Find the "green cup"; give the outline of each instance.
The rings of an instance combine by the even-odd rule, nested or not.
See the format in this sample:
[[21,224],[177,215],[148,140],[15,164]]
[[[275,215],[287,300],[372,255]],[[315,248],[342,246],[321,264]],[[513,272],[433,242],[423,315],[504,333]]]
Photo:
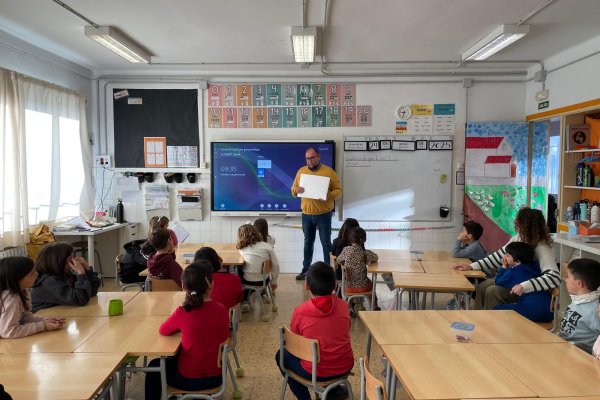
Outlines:
[[108,311],[108,315],[111,316],[115,316],[122,315],[123,313],[123,301],[120,299],[111,299],[109,302]]

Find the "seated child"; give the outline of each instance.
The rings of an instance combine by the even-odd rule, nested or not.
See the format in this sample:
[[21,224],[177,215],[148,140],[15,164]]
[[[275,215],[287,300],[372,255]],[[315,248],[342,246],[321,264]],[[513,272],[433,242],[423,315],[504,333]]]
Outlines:
[[31,311],[31,302],[29,290],[33,285],[38,275],[34,267],[34,263],[31,259],[19,256],[0,259],[0,338],[8,339],[13,338],[19,338],[35,334],[44,331],[52,331],[62,328],[65,322],[64,318],[34,316]]
[[151,254],[148,260],[148,270],[150,277],[158,279],[173,279],[180,287],[182,283],[181,278],[183,271],[181,267],[176,261],[175,248],[168,230],[164,228],[157,228],[150,237],[150,244],[157,250],[156,253]]
[[[346,218],[344,222],[340,228],[338,233],[338,237],[333,240],[331,250],[331,254],[336,257],[340,255],[344,247],[351,245],[349,237],[351,230],[356,227],[359,227],[359,224],[357,220],[353,218]],[[336,269],[336,276],[337,280],[342,280],[341,269],[338,264],[335,269]]]
[[242,301],[243,291],[240,277],[236,274],[231,273],[223,269],[221,258],[213,248],[209,247],[203,247],[196,251],[194,258],[194,263],[201,261],[208,262],[211,266],[212,270],[213,288],[210,296],[214,300],[222,304],[228,309],[233,307]]
[[338,258],[338,262],[344,265],[346,274],[346,279],[345,283],[347,292],[356,293],[361,293],[372,289],[372,283],[367,274],[367,264],[378,261],[378,256],[374,252],[365,249],[366,233],[364,229],[357,227],[351,230],[349,238],[351,244],[343,249]]
[[85,259],[81,257],[74,257],[74,249],[71,245],[66,243],[57,242],[48,244],[41,250],[35,262],[35,266],[38,276],[31,290],[32,312],[58,305],[82,306],[87,304],[92,296],[96,296],[101,282],[99,277],[91,268]]
[[[541,270],[538,262],[534,261],[535,255],[534,248],[528,244],[523,242],[511,242],[506,246],[502,261],[502,267],[498,269],[494,284],[510,290],[516,285],[524,281],[541,276]],[[520,296],[515,296],[515,303],[511,304],[499,304],[493,307],[493,309],[500,310],[513,310],[527,318],[535,322],[545,322],[552,321],[553,315],[550,309],[550,305],[551,297],[548,291],[527,292]]]
[[148,236],[148,240],[152,234],[156,229],[163,228],[168,230],[174,245],[176,248],[178,245],[178,240],[176,235],[174,231],[168,228],[169,224],[169,219],[165,216],[155,216],[150,219],[149,223]]
[[474,221],[468,221],[463,224],[463,228],[458,236],[454,246],[452,249],[452,257],[459,258],[469,258],[473,262],[477,261],[485,257],[486,253],[479,240],[483,232],[482,226],[478,223]]
[[[315,339],[319,341],[320,360],[317,366],[318,381],[333,379],[347,375],[353,367],[354,361],[350,337],[350,326],[349,309],[346,303],[333,294],[336,286],[335,275],[332,268],[323,262],[316,262],[308,269],[304,288],[312,293],[312,298],[297,307],[291,316],[290,330],[294,333],[310,339]],[[310,379],[312,371],[312,362],[304,361],[285,351],[283,358],[285,367],[304,378]],[[304,386],[290,378],[288,384],[296,399],[307,400],[311,399],[308,389]],[[328,398],[343,398],[344,387],[329,393]],[[275,358],[278,367],[280,362],[280,354],[278,350]]]
[[[183,273],[183,288],[185,292],[185,299],[182,306],[178,307],[160,326],[159,333],[166,336],[181,332],[181,345],[177,355],[166,359],[166,377],[168,385],[187,391],[197,391],[217,387],[222,384],[221,368],[218,363],[219,346],[229,338],[229,314],[227,309],[219,303],[210,299],[210,293],[212,286],[211,266],[204,262],[190,264]],[[161,399],[161,385],[160,372],[147,372],[145,380],[145,400]],[[154,359],[149,363],[149,367],[158,367],[161,359]]]
[[269,244],[274,247],[275,243],[275,238],[272,237],[268,232],[268,223],[264,218],[260,218],[256,220],[255,220],[253,224],[253,225],[261,235],[262,239],[263,242],[267,242]]
[[[148,241],[144,239],[136,240],[127,243],[123,246],[124,250],[123,254],[121,258],[120,267],[121,269],[119,275],[120,281],[126,284],[140,282],[144,282],[145,277],[139,275],[139,273],[146,269],[149,255],[155,252],[151,245],[149,245]],[[145,252],[150,249],[152,250],[149,254]]]
[[600,333],[600,317],[597,310],[599,304],[600,288],[600,263],[594,260],[582,258],[571,261],[568,265],[567,277],[565,283],[572,300],[571,304],[569,305],[561,322],[559,336],[587,352],[592,354],[592,348]]

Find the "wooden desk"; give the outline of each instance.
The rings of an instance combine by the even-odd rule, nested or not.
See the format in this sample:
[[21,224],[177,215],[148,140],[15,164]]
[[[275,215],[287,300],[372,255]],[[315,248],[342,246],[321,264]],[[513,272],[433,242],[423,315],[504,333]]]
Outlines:
[[185,297],[185,292],[181,291],[173,292],[168,291],[166,292],[142,292],[131,301],[127,305],[124,309],[124,317],[133,316],[169,316],[177,307],[181,306]]
[[[489,354],[478,345],[458,344],[404,345],[383,345],[382,349],[395,372],[412,399],[418,400],[441,399],[464,399],[496,397],[500,398],[521,397],[536,397],[535,393],[520,380],[503,367]],[[547,378],[543,374],[539,374],[541,378]],[[539,373],[539,369],[533,371]]]
[[89,317],[100,316],[108,316],[108,304],[111,299],[121,299],[125,305],[135,297],[140,292],[128,291],[123,292],[98,292],[97,296],[91,298],[87,305],[83,306],[57,306],[41,310],[36,313],[36,315],[47,316],[59,316],[66,317],[85,316]]
[[522,344],[492,344],[478,345],[499,364],[525,383],[540,397],[577,396],[583,396],[600,395],[600,363],[590,355],[570,344],[566,343]]
[[85,400],[93,398],[120,364],[121,360],[125,357],[125,353],[81,354],[67,353],[38,353],[34,354],[0,354],[0,371],[2,371],[2,382],[7,392],[11,394],[14,400]]
[[422,252],[412,252],[413,258],[422,261],[450,261],[458,264],[459,263],[469,264],[472,262],[466,258],[456,258],[452,256],[450,251],[424,251]]
[[390,344],[440,344],[444,343],[451,344],[455,343],[450,327],[450,323],[440,315],[437,311],[429,310],[423,311],[363,311],[359,312],[359,316],[369,331],[373,338],[379,345]]
[[414,255],[412,255],[410,251],[406,250],[392,249],[370,249],[378,255],[379,260],[409,260],[414,259]]
[[367,265],[367,269],[368,273],[376,274],[387,273],[399,272],[406,273],[424,273],[423,269],[420,262],[413,260],[403,259],[399,259],[393,260],[387,259],[385,260],[379,260],[376,262]]
[[483,271],[479,270],[458,271],[452,268],[458,263],[454,261],[439,261],[423,260],[419,263],[421,263],[422,267],[426,273],[431,274],[459,274],[463,275],[468,278],[481,278],[485,279],[487,277]]
[[82,344],[90,337],[104,328],[108,321],[108,317],[69,317],[66,321],[65,326],[61,329],[54,331],[47,331],[26,337],[15,339],[4,339],[0,340],[0,353],[14,354],[15,353],[65,353],[72,352]]
[[[465,297],[465,303],[468,308],[468,303],[469,297],[467,292],[475,291],[474,286],[463,276],[459,274],[425,274],[401,273],[393,272],[394,285],[397,291],[397,309],[401,309],[402,303],[402,291],[407,290],[412,296],[411,304],[414,310],[418,307],[416,293],[420,292],[439,293],[462,293]],[[424,309],[426,303],[426,296],[425,294],[422,305]]]
[[528,343],[564,343],[563,339],[543,328],[512,310],[458,310],[454,311],[438,311],[439,315],[447,321],[448,325],[452,322],[456,321],[472,323],[476,326],[470,337],[474,343],[496,343],[511,344],[519,343],[523,344]]

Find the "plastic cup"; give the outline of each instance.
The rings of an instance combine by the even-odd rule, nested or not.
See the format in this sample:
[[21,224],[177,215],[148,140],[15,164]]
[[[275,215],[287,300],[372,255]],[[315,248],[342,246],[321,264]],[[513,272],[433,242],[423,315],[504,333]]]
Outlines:
[[109,302],[108,311],[108,315],[111,316],[115,316],[122,315],[123,313],[123,301],[120,299],[111,299]]
[[459,342],[466,343],[471,342],[471,337],[472,333],[475,328],[474,324],[463,322],[452,322],[451,325],[453,337],[454,340]]

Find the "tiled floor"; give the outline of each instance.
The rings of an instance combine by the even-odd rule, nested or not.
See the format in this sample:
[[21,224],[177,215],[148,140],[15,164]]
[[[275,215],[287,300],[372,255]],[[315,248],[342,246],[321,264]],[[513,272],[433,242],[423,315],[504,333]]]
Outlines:
[[[238,336],[238,352],[242,366],[245,370],[245,376],[237,379],[238,384],[243,393],[243,400],[261,400],[278,399],[282,382],[282,378],[274,360],[274,356],[279,346],[278,327],[284,324],[289,324],[292,311],[298,305],[310,297],[309,293],[304,290],[303,282],[295,282],[295,275],[282,273],[277,291],[276,303],[279,308],[278,312],[272,314],[269,322],[261,322],[258,302],[250,313],[242,314],[242,319]],[[358,358],[365,356],[367,332],[360,319],[352,319],[351,337],[355,357],[354,376],[350,377],[355,400],[360,398],[360,373]],[[144,398],[143,382],[145,376],[141,373],[135,373],[126,388],[127,398],[133,400],[140,400]],[[371,364],[376,375],[382,380],[383,365],[379,362],[382,353],[378,346],[374,343],[371,354]],[[104,290],[119,290],[112,281],[106,280]],[[232,386],[228,380],[225,399],[232,399]],[[399,388],[397,399],[407,399],[406,393]],[[286,399],[294,399],[288,389]]]

